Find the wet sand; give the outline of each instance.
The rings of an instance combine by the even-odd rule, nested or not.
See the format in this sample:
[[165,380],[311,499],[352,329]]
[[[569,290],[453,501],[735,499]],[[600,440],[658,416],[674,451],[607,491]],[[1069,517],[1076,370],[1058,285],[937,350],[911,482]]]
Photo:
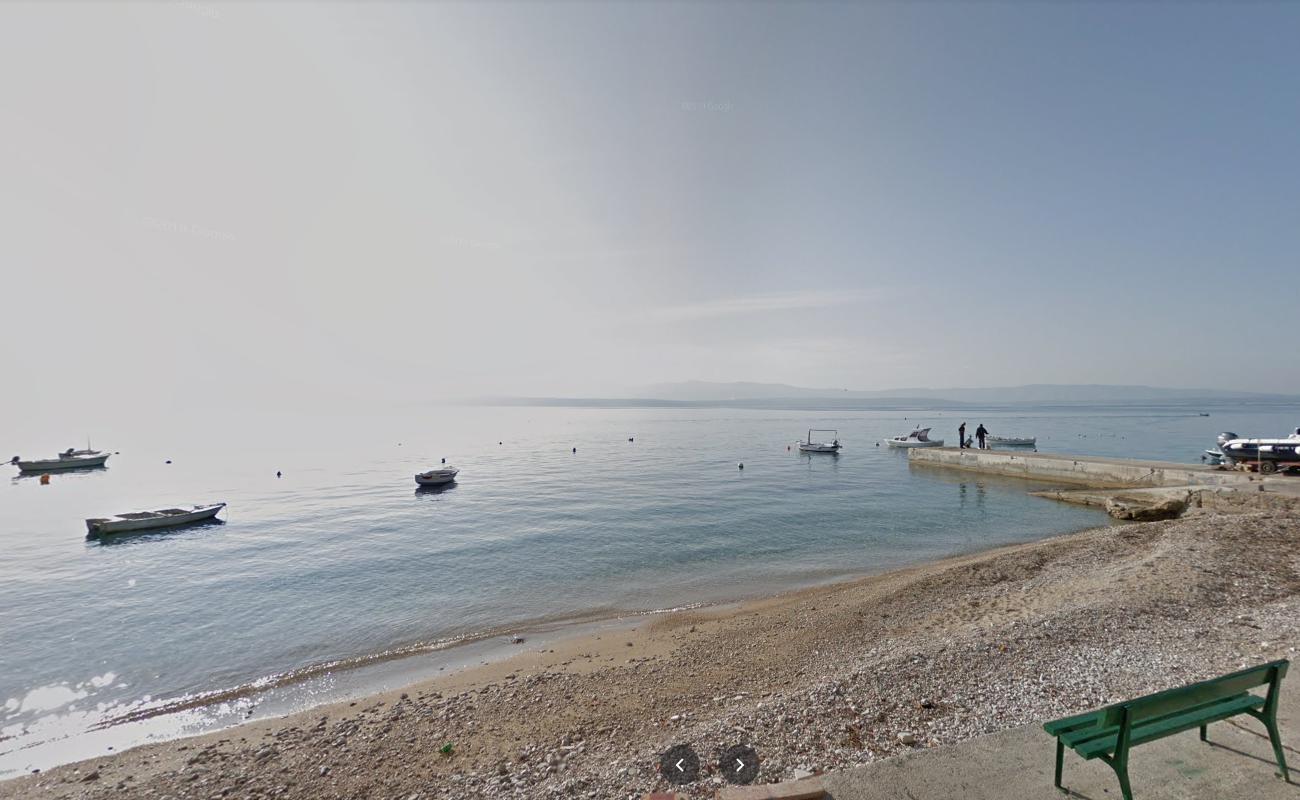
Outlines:
[[0,798],[325,798],[640,797],[649,790],[669,788],[656,771],[657,754],[675,743],[692,743],[705,766],[700,781],[680,791],[706,798],[723,782],[714,765],[721,750],[737,742],[752,745],[762,757],[760,783],[881,759],[913,748],[938,746],[1282,656],[1294,657],[1300,613],[1300,518],[1294,510],[1260,509],[1247,500],[1228,510],[1195,509],[1180,520],[1106,527],[726,607],[697,609],[638,619],[631,628],[546,641],[544,648],[523,641],[514,657],[379,695],[188,739],[154,744],[0,783]]

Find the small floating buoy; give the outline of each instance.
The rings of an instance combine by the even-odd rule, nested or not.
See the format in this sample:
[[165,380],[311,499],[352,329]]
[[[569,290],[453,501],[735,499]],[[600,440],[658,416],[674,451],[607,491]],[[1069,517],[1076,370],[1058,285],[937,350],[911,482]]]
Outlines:
[[282,475],[281,471],[277,470],[276,475],[277,479],[281,478],[283,476]]
[[573,447],[571,452],[576,454],[576,447]]
[[744,465],[741,461],[738,465],[738,469],[742,470],[744,469]]
[[499,441],[498,444],[501,445],[504,443],[501,441]]
[[787,451],[791,451],[791,449],[792,449],[790,445],[787,445]]
[[41,474],[39,481],[40,485],[48,485],[50,482],[50,474]]
[[171,461],[170,459],[165,461],[165,464],[172,464],[172,459]]
[[441,459],[441,463],[444,464],[446,463],[446,461],[445,457]]
[[629,442],[633,442],[634,441],[634,437],[629,437],[628,440]]

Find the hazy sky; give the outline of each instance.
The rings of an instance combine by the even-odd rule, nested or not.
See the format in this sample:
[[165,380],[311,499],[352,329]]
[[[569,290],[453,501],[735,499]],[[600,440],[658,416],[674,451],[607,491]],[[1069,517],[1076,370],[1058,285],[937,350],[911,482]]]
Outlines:
[[860,389],[1049,382],[1137,383],[1300,392],[1295,322],[1300,283],[1300,4],[890,4],[870,5],[396,4],[0,4],[0,234],[3,244],[2,406],[48,408],[76,402],[327,402],[341,398],[412,399],[492,393],[593,395],[679,379],[753,380]]

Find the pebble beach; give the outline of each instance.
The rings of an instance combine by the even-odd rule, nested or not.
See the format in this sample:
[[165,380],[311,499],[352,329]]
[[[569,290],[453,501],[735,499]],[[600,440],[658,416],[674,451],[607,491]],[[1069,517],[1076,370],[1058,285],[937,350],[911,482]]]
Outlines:
[[716,757],[731,744],[750,744],[761,757],[760,784],[866,763],[1062,715],[1277,657],[1295,657],[1294,619],[1300,618],[1300,524],[1291,506],[1263,506],[1248,499],[1222,508],[1195,508],[1178,520],[1108,526],[731,606],[694,609],[636,621],[635,627],[553,641],[538,649],[522,638],[517,656],[392,692],[197,737],[154,744],[0,783],[0,798],[550,798],[635,798],[671,788],[656,771],[659,754],[674,744],[690,743],[701,756],[701,779],[677,790],[692,798],[710,797],[723,783]]

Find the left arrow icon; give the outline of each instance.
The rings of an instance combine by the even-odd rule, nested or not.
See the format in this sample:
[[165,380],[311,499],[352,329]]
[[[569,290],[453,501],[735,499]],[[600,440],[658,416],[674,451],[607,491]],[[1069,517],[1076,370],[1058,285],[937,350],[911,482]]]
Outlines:
[[700,764],[699,757],[689,745],[679,744],[662,753],[659,760],[659,772],[668,782],[679,785],[691,783],[698,779]]

